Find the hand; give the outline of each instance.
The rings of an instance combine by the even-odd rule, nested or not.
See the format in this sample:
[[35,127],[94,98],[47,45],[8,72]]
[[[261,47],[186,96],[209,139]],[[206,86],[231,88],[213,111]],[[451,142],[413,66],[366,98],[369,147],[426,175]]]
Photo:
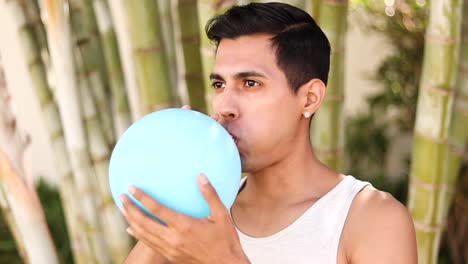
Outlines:
[[210,209],[210,216],[200,219],[182,214],[164,206],[134,186],[129,186],[129,191],[135,199],[139,201],[150,212],[165,222],[164,225],[148,216],[142,211],[125,195],[120,196],[122,203],[122,212],[130,226],[126,231],[131,235],[162,255],[172,263],[250,263],[242,250],[237,233],[230,217],[229,213],[220,200],[216,192],[202,173],[197,179],[198,186]]

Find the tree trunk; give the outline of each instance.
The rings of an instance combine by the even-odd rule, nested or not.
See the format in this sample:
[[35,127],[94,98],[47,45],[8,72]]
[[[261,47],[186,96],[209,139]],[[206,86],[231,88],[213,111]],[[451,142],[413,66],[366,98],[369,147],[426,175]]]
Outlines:
[[443,0],[435,0],[430,2],[430,10],[429,21],[426,34],[423,69],[419,91],[410,174],[410,180],[408,206],[415,223],[418,246],[418,256],[420,263],[436,263],[438,255],[441,234],[454,188],[454,183],[458,169],[455,162],[459,154],[458,141],[462,137],[456,136],[455,129],[458,125],[453,109],[459,51],[461,15],[461,1]]
[[344,95],[344,65],[345,35],[347,24],[347,16],[348,0],[326,0],[321,3],[320,17],[321,17],[319,25],[327,36],[330,42],[331,48],[330,69],[327,88],[325,97],[320,108],[311,121],[311,139],[314,150],[320,160],[328,166],[336,170],[340,170],[342,166],[344,142],[343,109]]
[[158,10],[157,1],[151,0],[123,0],[125,10],[127,18],[128,28],[130,35],[130,42],[132,46],[132,57],[133,57],[138,88],[139,105],[140,105],[139,115],[143,115],[156,110],[169,107],[173,102],[172,94],[166,59],[163,52],[164,51],[161,30],[158,24]]
[[115,136],[120,137],[127,128],[131,125],[132,121],[124,78],[122,66],[119,53],[119,48],[107,0],[94,0],[93,5],[96,16],[99,31],[101,36],[103,51],[106,63],[107,75],[109,78],[112,102],[112,112]]
[[67,145],[73,172],[78,192],[83,209],[83,217],[78,220],[86,226],[85,235],[90,244],[89,253],[85,263],[108,263],[110,257],[105,242],[100,224],[98,210],[97,206],[95,202],[99,196],[96,192],[97,181],[92,176],[92,171],[91,162],[88,155],[89,151],[86,145],[86,140],[85,133],[82,122],[82,116],[80,108],[79,96],[73,54],[73,44],[70,31],[70,26],[66,9],[63,0],[46,0],[45,5],[47,16],[46,24],[48,41],[50,48],[51,59],[53,68],[56,75],[56,97],[61,113],[60,117],[63,125],[65,141]]

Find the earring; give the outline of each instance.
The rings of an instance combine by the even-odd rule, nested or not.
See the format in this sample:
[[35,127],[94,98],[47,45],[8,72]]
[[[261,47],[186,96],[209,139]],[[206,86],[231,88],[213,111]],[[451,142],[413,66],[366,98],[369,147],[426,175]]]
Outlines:
[[304,112],[303,115],[305,118],[310,118],[311,117],[311,113],[309,112]]

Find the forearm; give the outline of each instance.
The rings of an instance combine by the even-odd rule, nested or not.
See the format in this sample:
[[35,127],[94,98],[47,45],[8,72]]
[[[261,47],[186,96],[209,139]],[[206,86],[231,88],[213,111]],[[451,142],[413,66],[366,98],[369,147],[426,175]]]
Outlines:
[[164,258],[164,257],[153,250],[140,241],[136,244],[136,245],[132,250],[129,255],[126,259],[124,263],[125,264],[136,264],[134,263],[143,264],[167,264],[171,263]]

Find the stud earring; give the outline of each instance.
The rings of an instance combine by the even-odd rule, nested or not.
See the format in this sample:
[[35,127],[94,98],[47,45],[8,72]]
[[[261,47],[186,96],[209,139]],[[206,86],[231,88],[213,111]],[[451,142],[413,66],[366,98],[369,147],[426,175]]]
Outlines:
[[305,118],[310,118],[311,117],[311,113],[309,112],[304,112],[303,115]]

